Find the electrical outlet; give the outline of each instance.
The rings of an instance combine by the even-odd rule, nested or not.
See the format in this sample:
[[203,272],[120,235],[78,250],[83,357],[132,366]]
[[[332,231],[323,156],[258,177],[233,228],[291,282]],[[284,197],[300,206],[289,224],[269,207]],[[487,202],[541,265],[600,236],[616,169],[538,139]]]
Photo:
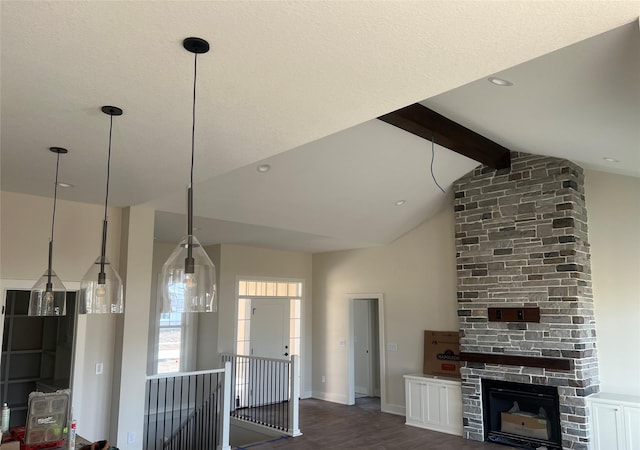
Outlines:
[[95,371],[96,375],[104,374],[103,373],[103,363],[96,363],[95,367]]
[[321,378],[321,382],[324,383],[326,382],[326,376],[323,375]]
[[128,432],[127,437],[127,444],[134,444],[135,442],[135,432]]

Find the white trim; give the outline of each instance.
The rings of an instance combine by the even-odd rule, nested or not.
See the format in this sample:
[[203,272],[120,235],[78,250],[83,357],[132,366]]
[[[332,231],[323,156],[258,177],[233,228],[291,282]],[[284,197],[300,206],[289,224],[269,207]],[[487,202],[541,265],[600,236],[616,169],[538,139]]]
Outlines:
[[278,358],[274,358],[262,357],[251,355],[243,355],[228,353],[221,353],[220,356],[222,357],[226,356],[231,357],[241,357],[248,358],[254,360],[270,361],[289,364],[291,363],[291,359],[287,358],[280,359]]
[[302,391],[300,397],[302,399],[308,399],[313,398],[313,392],[311,391]]
[[161,374],[151,375],[146,377],[147,380],[159,379],[168,378],[175,378],[180,377],[202,375],[207,374],[220,373],[224,373],[226,369],[218,369],[206,370],[187,372],[178,372],[166,374]]
[[404,406],[398,405],[385,404],[381,403],[381,412],[397,415],[404,416],[406,415],[406,409]]
[[265,438],[278,438],[283,436],[287,434],[286,432],[272,428],[256,423],[252,422],[239,418],[231,416],[230,419],[230,426],[239,428],[263,434],[265,435]]
[[262,281],[273,282],[285,282],[289,283],[294,282],[304,282],[304,279],[298,278],[277,277],[261,276],[247,276],[237,275],[237,281],[251,281],[258,282]]
[[313,398],[325,401],[347,405],[349,405],[348,400],[348,396],[343,394],[335,393],[324,392],[312,391],[312,398]]
[[[237,354],[238,334],[238,307],[240,298],[277,298],[300,299],[300,339],[298,356],[300,357],[300,375],[301,387],[304,383],[305,371],[303,362],[308,357],[305,353],[306,337],[306,320],[307,296],[305,295],[307,288],[307,280],[303,278],[271,277],[253,276],[236,275],[236,279],[234,287],[234,317],[233,321],[234,331],[232,352],[219,352],[219,354],[228,353],[233,354]],[[297,283],[301,283],[301,296],[268,297],[264,296],[239,295],[239,285],[240,281],[258,281],[276,282]],[[309,392],[306,398],[311,397],[311,392]]]
[[297,437],[302,435],[299,426],[299,409],[300,387],[301,380],[299,376],[300,364],[300,358],[296,355],[291,355],[290,384],[289,413],[288,434],[293,437]]
[[378,312],[378,323],[379,353],[380,372],[379,376],[381,405],[386,403],[386,351],[384,329],[384,299],[382,293],[364,293],[360,294],[347,294],[349,313],[349,343],[347,351],[348,385],[347,404],[351,405],[355,404],[355,371],[354,360],[355,356],[354,341],[354,301],[359,299],[362,300],[377,300]]
[[231,396],[231,363],[227,361],[224,365],[224,383],[221,426],[221,449],[231,449],[229,440],[230,438],[230,418]]

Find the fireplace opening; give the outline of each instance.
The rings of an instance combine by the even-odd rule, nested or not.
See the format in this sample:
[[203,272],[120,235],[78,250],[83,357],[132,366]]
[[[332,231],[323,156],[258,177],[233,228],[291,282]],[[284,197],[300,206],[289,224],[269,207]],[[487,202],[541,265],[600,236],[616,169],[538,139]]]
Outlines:
[[545,447],[549,449],[562,449],[562,444],[558,395],[557,387],[536,385],[481,379],[485,441],[508,445],[519,448],[536,449],[540,447]]

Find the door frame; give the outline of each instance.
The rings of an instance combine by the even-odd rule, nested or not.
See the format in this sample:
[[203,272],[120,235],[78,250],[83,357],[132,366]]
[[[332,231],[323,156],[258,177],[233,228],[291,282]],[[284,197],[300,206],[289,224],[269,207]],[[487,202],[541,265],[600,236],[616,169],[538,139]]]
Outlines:
[[377,300],[378,312],[378,338],[379,360],[379,370],[381,409],[382,411],[386,402],[386,358],[384,328],[384,301],[382,293],[347,294],[349,313],[349,343],[347,351],[348,383],[348,388],[347,405],[355,405],[355,335],[354,312],[354,302],[357,300]]
[[[305,391],[302,388],[306,385],[305,378],[311,374],[312,370],[306,368],[306,362],[307,354],[312,355],[312,348],[307,349],[307,333],[311,333],[312,327],[311,318],[307,316],[307,308],[311,314],[311,304],[307,305],[307,288],[308,281],[304,278],[282,277],[262,276],[236,275],[234,287],[233,324],[232,349],[229,353],[236,354],[238,338],[238,320],[239,298],[250,298],[253,296],[239,296],[239,281],[246,281],[294,282],[301,283],[302,287],[300,302],[300,336],[299,353],[300,369],[299,373],[301,390],[300,398],[311,398],[311,390]],[[221,349],[219,340],[218,347],[218,353],[225,353]],[[311,337],[309,334],[309,345],[311,345]]]

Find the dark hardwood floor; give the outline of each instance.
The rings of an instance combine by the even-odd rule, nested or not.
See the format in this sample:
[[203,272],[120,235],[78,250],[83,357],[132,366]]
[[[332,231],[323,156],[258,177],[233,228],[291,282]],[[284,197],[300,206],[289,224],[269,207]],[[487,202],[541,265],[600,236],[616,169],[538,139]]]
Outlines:
[[379,405],[370,399],[358,399],[355,406],[347,406],[314,399],[300,400],[300,426],[303,436],[292,438],[286,437],[239,447],[241,449],[261,450],[278,449],[334,449],[349,450],[353,449],[390,450],[420,449],[427,450],[508,450],[505,446],[466,440],[456,436],[422,429],[405,425],[405,417],[380,412]]

